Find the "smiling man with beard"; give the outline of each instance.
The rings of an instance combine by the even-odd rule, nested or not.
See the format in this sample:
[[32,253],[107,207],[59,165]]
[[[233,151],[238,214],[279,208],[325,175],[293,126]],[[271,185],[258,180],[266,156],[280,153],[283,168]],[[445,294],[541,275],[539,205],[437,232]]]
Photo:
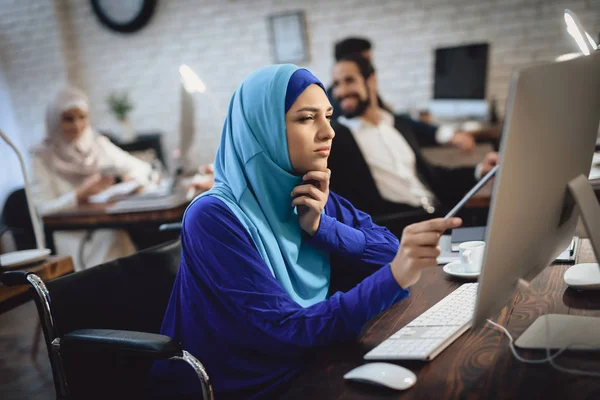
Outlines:
[[[452,145],[467,153],[473,151],[476,145],[475,139],[473,135],[475,131],[470,133],[460,130],[456,124],[443,124],[438,126],[412,119],[408,114],[396,115],[397,118],[403,118],[410,127],[415,133],[420,146],[424,147],[428,147],[444,145]],[[372,44],[368,39],[357,37],[348,37],[336,43],[334,49],[334,55],[336,62],[348,55],[358,53],[373,64]],[[340,105],[333,96],[333,87],[327,88],[327,94],[334,109],[332,116],[333,121],[337,120],[341,115]],[[384,102],[376,91],[375,95],[377,99],[379,107],[392,113],[392,107]]]
[[350,54],[340,59],[335,65],[333,71],[333,96],[339,104],[343,114],[334,125],[336,135],[329,160],[329,167],[332,171],[331,186],[333,190],[352,201],[358,208],[374,216],[397,214],[402,216],[383,222],[394,233],[400,237],[405,226],[415,222],[439,215],[452,206],[485,174],[495,166],[498,160],[498,153],[489,153],[477,167],[451,169],[430,164],[423,158],[416,136],[406,119],[395,116],[380,107],[377,100],[377,83],[375,71],[371,63],[360,54]]

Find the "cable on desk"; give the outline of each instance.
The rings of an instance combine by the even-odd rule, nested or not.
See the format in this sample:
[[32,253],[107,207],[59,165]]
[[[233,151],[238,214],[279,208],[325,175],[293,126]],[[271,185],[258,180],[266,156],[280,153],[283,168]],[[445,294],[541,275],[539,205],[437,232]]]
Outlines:
[[[547,362],[558,371],[570,374],[592,377],[600,377],[600,372],[593,372],[567,368],[561,366],[555,363],[554,359],[556,358],[571,346],[580,345],[586,346],[588,344],[580,343],[573,343],[556,351],[554,354],[551,354],[551,349],[546,346],[546,357],[542,359],[527,359],[519,355],[514,345],[514,340],[512,336],[506,328],[488,319],[487,322],[503,331],[509,339],[509,347],[515,358],[521,362],[531,364],[542,364]],[[549,321],[546,319],[546,343],[549,343],[550,333]],[[546,314],[545,318],[549,318]]]

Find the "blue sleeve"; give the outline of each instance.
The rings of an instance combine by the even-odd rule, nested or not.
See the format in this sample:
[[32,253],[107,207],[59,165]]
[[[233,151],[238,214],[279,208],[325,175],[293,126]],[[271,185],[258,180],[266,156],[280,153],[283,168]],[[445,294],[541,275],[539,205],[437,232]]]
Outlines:
[[196,201],[186,212],[182,232],[183,262],[187,267],[183,279],[197,280],[209,291],[211,302],[219,304],[218,308],[227,310],[226,315],[214,315],[215,323],[230,318],[248,327],[246,333],[228,329],[218,333],[225,339],[244,347],[274,354],[284,350],[286,355],[301,355],[305,348],[326,345],[355,338],[368,320],[409,295],[409,291],[401,288],[393,278],[389,265],[383,267],[346,293],[338,292],[326,300],[305,308],[297,304],[288,296],[262,259],[248,232],[223,202],[209,196]]
[[325,214],[321,216],[320,225],[315,235],[310,239],[310,243],[316,247],[328,252],[354,261],[359,260],[365,264],[382,266],[390,263],[397,253],[399,246],[399,241],[387,228],[376,225],[369,215],[353,207],[349,201],[331,191],[325,210]]

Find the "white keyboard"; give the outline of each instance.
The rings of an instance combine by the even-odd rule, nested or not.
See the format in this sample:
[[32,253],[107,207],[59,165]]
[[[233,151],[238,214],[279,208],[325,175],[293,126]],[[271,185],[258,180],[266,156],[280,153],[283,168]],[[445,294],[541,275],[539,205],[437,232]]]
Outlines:
[[478,283],[470,283],[462,285],[447,296],[365,355],[364,360],[431,360],[435,357],[461,335],[470,328],[474,310],[477,293]]

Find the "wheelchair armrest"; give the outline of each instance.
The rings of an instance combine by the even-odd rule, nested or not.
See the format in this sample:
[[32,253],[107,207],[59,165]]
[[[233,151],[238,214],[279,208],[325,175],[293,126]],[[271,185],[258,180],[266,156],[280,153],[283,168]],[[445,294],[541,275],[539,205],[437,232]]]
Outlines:
[[7,271],[3,273],[1,271],[1,265],[0,267],[0,280],[4,285],[9,286],[27,285],[30,283],[27,279],[28,274],[29,275],[33,273],[25,270]]
[[167,359],[176,356],[182,356],[183,352],[180,343],[173,339],[164,335],[133,331],[114,330],[104,329],[81,329],[65,334],[60,340],[60,349],[63,350],[87,352],[106,352],[135,354],[153,359]]

